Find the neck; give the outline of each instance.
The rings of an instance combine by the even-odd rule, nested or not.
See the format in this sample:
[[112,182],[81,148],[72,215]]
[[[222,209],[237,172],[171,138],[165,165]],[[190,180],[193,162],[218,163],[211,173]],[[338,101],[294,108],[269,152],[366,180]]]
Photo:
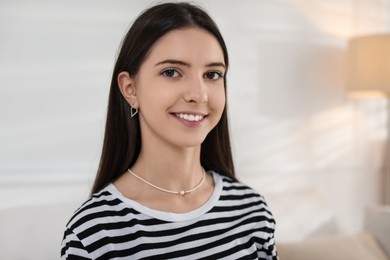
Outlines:
[[132,171],[146,180],[158,186],[173,190],[191,189],[198,184],[202,177],[202,167],[200,163],[200,145],[195,147],[186,148],[164,147],[164,149],[157,149],[154,147],[143,146],[137,161],[132,168]]

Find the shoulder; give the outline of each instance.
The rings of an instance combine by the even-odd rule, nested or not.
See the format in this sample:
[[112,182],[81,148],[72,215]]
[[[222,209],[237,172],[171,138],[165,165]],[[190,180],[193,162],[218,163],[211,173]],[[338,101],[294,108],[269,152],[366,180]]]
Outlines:
[[276,224],[275,220],[266,202],[265,198],[252,188],[245,184],[237,180],[225,176],[219,175],[219,178],[223,185],[218,207],[215,207],[214,210],[219,213],[224,212],[225,218],[230,219],[232,223],[239,223],[244,230],[243,233],[244,233],[250,230],[252,236],[258,247],[258,253],[261,259],[277,259],[275,246],[274,235]]
[[95,194],[94,194],[77,209],[67,224],[63,237],[61,255],[62,259],[93,259],[90,256],[91,251],[88,247],[85,239],[92,233],[94,233],[95,227],[99,225],[100,219],[108,215],[112,215],[114,211],[119,210],[120,201],[113,196],[109,189],[106,188]]
[[255,212],[259,213],[267,222],[274,224],[275,221],[271,212],[264,197],[255,190],[249,186],[239,181],[226,176],[220,175],[218,174],[220,179],[222,183],[222,190],[220,198],[220,202],[224,205],[230,205],[231,208],[234,208],[242,211]]
[[103,219],[109,217],[114,217],[119,215],[123,215],[123,211],[130,210],[124,207],[122,202],[112,191],[109,186],[94,194],[77,209],[67,224],[66,227],[73,232],[83,230],[94,223],[99,222],[99,219]]
[[262,201],[265,203],[264,197],[261,195],[255,190],[249,186],[236,179],[231,178],[231,177],[220,175],[217,173],[218,174],[223,186],[223,191],[225,191],[225,194],[234,195],[239,195],[242,197],[252,197]]

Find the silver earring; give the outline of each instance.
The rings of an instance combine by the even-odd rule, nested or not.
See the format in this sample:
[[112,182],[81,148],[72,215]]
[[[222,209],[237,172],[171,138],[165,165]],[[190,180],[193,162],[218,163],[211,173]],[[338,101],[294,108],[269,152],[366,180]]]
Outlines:
[[130,110],[132,119],[138,112],[138,109],[137,108],[133,108],[131,105]]

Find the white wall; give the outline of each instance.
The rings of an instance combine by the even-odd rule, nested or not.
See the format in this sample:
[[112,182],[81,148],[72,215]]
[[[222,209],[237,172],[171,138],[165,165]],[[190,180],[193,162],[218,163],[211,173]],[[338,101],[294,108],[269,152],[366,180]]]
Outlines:
[[[317,234],[336,232],[354,232],[360,229],[365,205],[380,202],[379,187],[383,157],[382,147],[386,138],[386,98],[352,99],[345,94],[343,80],[343,62],[348,39],[353,36],[390,31],[390,0],[262,0],[226,1],[220,0],[196,1],[207,9],[220,26],[230,51],[231,65],[228,77],[229,110],[237,172],[239,177],[265,195],[278,222],[277,240],[294,240]],[[100,154],[109,82],[117,48],[123,35],[137,14],[155,1],[94,1],[2,0],[0,4],[0,225],[0,259],[26,259],[26,252],[32,252],[27,259],[53,259],[58,255],[63,226],[71,213],[88,195]]]

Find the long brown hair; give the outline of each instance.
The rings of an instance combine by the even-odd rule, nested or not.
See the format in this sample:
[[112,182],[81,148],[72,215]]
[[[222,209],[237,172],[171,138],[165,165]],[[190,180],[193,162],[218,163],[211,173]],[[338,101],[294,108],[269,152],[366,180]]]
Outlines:
[[[132,77],[136,75],[142,63],[150,52],[151,48],[160,37],[172,30],[187,27],[197,27],[205,30],[212,34],[218,41],[222,49],[226,68],[229,64],[227,49],[222,36],[217,26],[207,13],[197,6],[187,3],[164,3],[152,7],[146,10],[137,18],[124,38],[113,72],[109,97],[107,117],[102,153],[96,178],[92,190],[92,194],[98,191],[121,176],[130,167],[134,164],[139,155],[141,147],[141,136],[138,116],[130,117],[130,106],[120,92],[117,80],[118,74],[123,71],[127,71]],[[219,123],[209,133],[201,146],[201,164],[207,170],[213,170],[223,175],[235,178],[234,167],[230,143],[227,113],[227,106],[226,104]],[[223,82],[226,90],[226,75]]]

